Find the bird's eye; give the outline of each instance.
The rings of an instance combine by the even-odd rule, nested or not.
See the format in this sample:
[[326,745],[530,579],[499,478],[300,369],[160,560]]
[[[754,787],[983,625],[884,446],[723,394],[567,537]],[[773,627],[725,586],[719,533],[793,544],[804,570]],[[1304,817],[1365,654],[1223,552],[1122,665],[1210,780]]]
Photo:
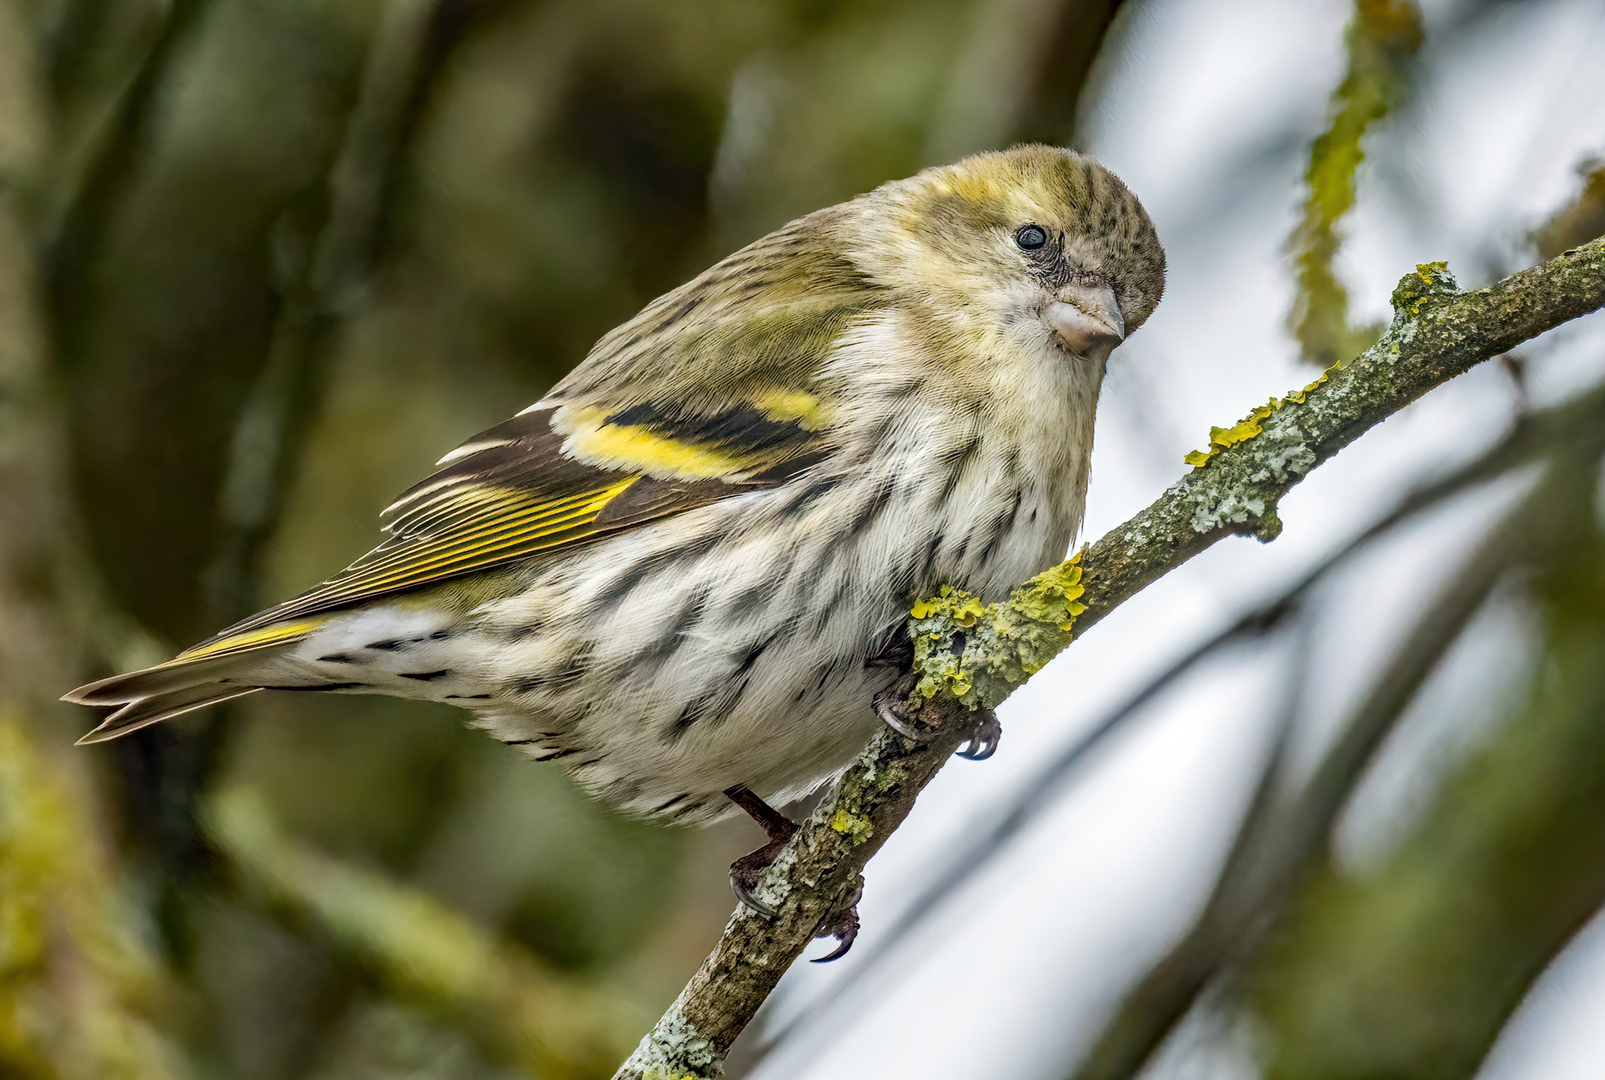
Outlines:
[[1020,248],[1027,250],[1037,250],[1046,244],[1048,237],[1047,231],[1037,224],[1029,224],[1018,229],[1015,234],[1015,241]]

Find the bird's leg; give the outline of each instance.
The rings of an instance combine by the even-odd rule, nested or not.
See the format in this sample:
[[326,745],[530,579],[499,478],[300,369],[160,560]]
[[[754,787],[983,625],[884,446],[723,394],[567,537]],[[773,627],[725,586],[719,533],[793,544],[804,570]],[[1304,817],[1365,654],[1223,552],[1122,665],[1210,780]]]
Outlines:
[[[744,785],[735,785],[723,793],[765,829],[770,842],[731,863],[730,880],[736,896],[747,907],[769,918],[775,917],[777,912],[754,896],[753,891],[762,872],[771,865],[781,849],[797,831],[798,825],[768,804]],[[863,878],[860,874],[834,917],[821,925],[814,936],[818,938],[832,937],[838,940],[838,946],[828,955],[814,962],[826,962],[844,956],[855,940],[860,924],[856,906],[863,890]]]
[[752,892],[762,872],[770,866],[780,851],[798,830],[797,824],[783,814],[771,807],[744,785],[736,785],[725,790],[724,794],[764,829],[769,838],[768,843],[734,861],[729,870],[731,885],[736,896],[747,907],[772,919],[777,912],[768,905],[756,899]]

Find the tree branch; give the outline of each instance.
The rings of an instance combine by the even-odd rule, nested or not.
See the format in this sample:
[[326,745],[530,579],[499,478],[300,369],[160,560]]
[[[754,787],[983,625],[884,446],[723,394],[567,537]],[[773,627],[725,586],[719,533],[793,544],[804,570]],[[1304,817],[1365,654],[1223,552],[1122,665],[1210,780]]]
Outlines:
[[921,688],[910,702],[912,716],[932,737],[921,746],[887,730],[878,733],[758,884],[758,896],[778,912],[774,920],[738,907],[716,947],[661,1020],[616,1075],[616,1080],[677,1080],[717,1076],[728,1049],[873,855],[911,810],[916,796],[968,735],[970,710],[994,705],[1084,630],[1135,593],[1227,535],[1252,535],[1268,541],[1281,532],[1276,505],[1304,476],[1372,427],[1443,382],[1562,323],[1605,306],[1605,243],[1594,242],[1477,291],[1460,293],[1442,264],[1424,264],[1403,278],[1393,294],[1394,320],[1382,338],[1358,359],[1329,371],[1309,387],[1263,406],[1235,427],[1213,433],[1214,450],[1189,457],[1196,467],[1142,512],[1072,560],[1025,583],[1006,601],[988,607],[956,589],[921,604],[912,626]]
[[1378,540],[1458,494],[1542,458],[1563,454],[1597,458],[1605,448],[1605,384],[1571,400],[1538,413],[1523,415],[1500,441],[1465,464],[1413,488],[1366,528],[1326,554],[1293,583],[1196,644],[1140,686],[1129,697],[1011,787],[1007,801],[990,825],[975,823],[945,848],[945,867],[934,868],[892,925],[881,929],[874,940],[856,945],[855,966],[836,983],[830,995],[813,1003],[783,1029],[768,1034],[762,1053],[771,1053],[789,1041],[803,1038],[844,1010],[851,1010],[884,960],[953,895],[1009,851],[1011,844],[1033,820],[1043,805],[1060,795],[1087,756],[1168,688],[1222,649],[1276,632],[1292,621],[1297,634],[1308,632],[1304,604],[1310,592]]

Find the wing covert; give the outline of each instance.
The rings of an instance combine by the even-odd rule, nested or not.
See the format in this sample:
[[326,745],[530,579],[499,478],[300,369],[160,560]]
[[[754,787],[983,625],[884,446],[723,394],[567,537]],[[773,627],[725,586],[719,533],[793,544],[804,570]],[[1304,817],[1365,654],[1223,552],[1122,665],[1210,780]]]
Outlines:
[[604,336],[586,359],[539,404],[473,438],[440,460],[437,471],[384,511],[385,541],[336,576],[292,600],[257,614],[195,647],[197,651],[227,647],[231,639],[273,625],[429,587],[458,577],[565,550],[740,493],[777,486],[829,455],[834,403],[817,378],[845,328],[886,302],[885,294],[832,245],[833,209],[801,219],[737,252]]
[[[743,410],[685,421],[636,406],[627,417],[609,417],[582,431],[582,442],[601,449],[604,463],[584,460],[564,447],[574,439],[552,428],[553,408],[528,411],[475,437],[445,458],[443,468],[401,496],[383,515],[388,538],[336,576],[300,596],[236,624],[190,651],[202,651],[268,626],[439,584],[457,577],[565,550],[740,493],[776,486],[821,460],[826,449],[822,438],[796,421],[758,420]],[[688,454],[698,455],[695,470],[665,473],[664,462],[681,460]]]

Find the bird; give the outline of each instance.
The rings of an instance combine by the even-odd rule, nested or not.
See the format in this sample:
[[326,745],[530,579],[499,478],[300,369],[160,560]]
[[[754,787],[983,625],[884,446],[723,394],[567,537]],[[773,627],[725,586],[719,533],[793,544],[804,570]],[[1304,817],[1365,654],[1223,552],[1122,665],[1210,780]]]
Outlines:
[[[202,707],[267,691],[379,694],[443,702],[467,710],[467,723],[539,760],[560,762],[586,791],[627,814],[669,822],[705,823],[748,812],[770,840],[730,868],[738,897],[764,911],[750,889],[796,826],[777,809],[839,774],[881,723],[873,703],[899,687],[910,605],[949,584],[991,600],[1064,558],[1083,519],[1097,401],[1111,351],[1149,318],[1164,291],[1165,255],[1147,212],[1121,180],[1093,158],[1061,147],[1024,145],[930,168],[795,220],[733,253],[601,337],[582,362],[532,406],[461,444],[383,513],[384,540],[323,584],[238,622],[162,664],[92,682],[63,696],[74,703],[114,708],[80,743],[102,742]],[[820,931],[849,947],[858,923],[849,901],[839,922]]]

